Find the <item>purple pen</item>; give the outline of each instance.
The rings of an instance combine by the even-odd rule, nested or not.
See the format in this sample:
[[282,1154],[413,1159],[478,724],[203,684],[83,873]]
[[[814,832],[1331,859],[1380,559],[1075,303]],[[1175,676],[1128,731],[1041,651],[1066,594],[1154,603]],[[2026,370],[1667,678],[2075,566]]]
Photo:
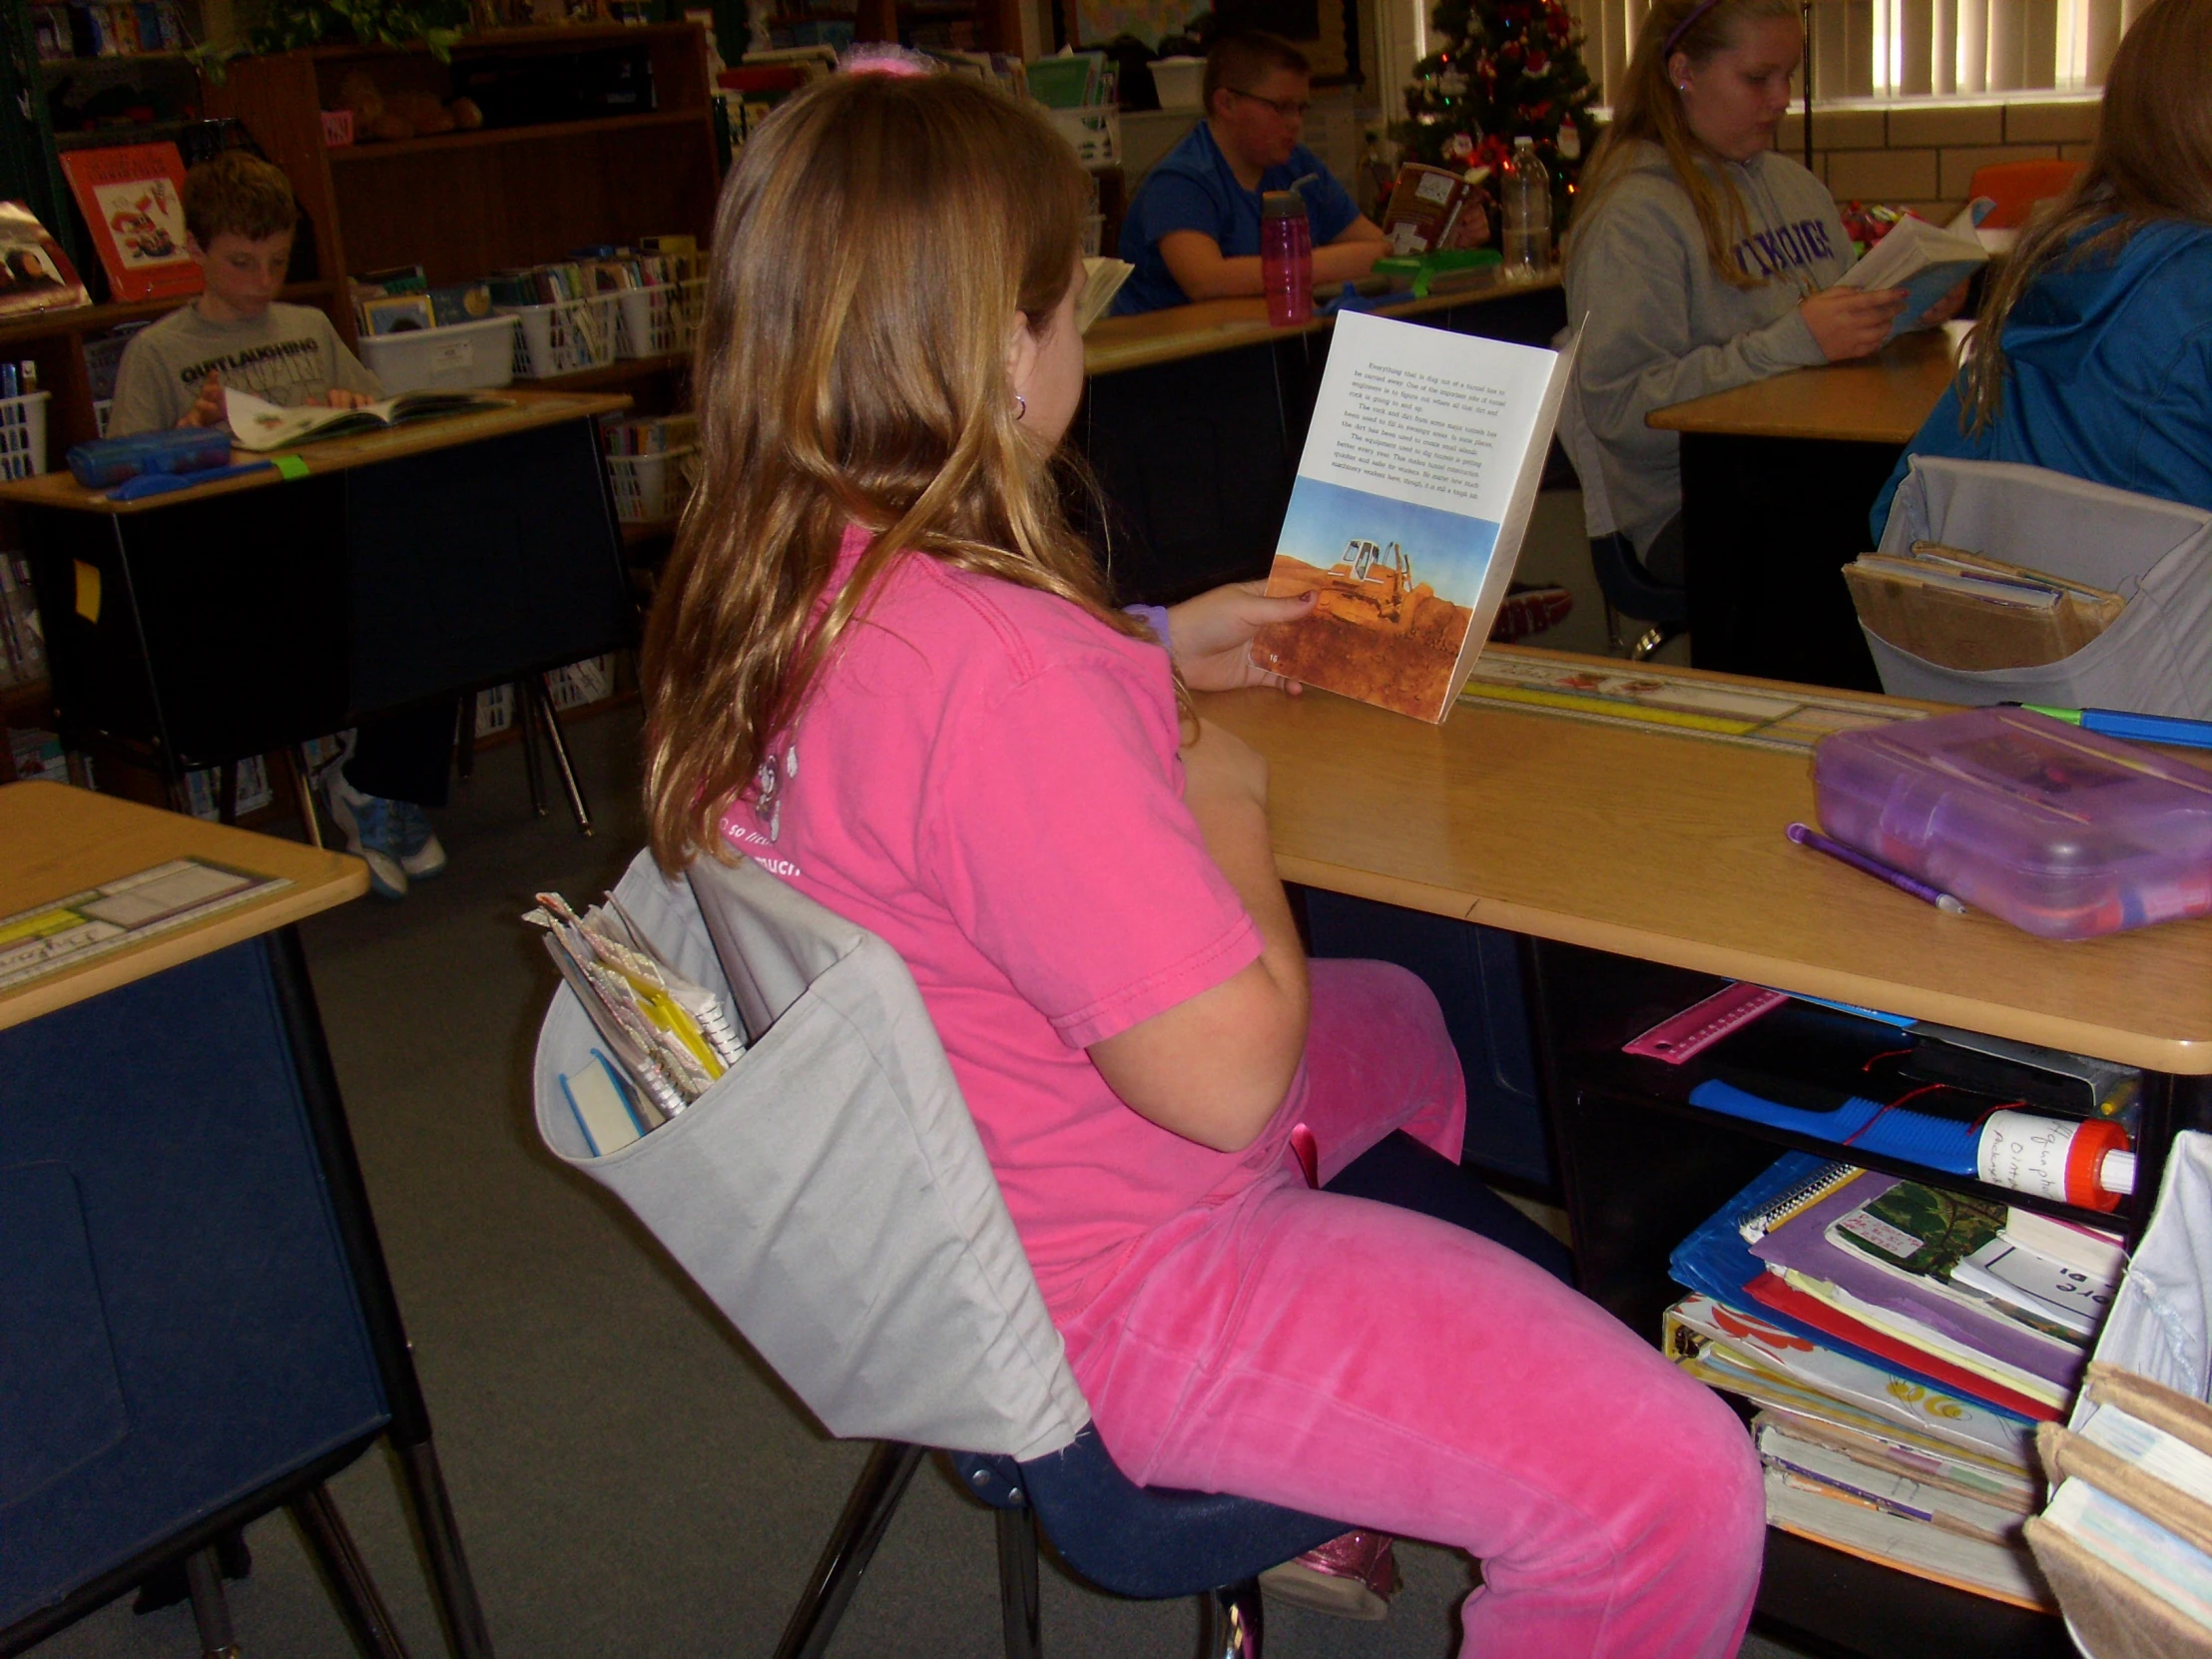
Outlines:
[[1949,914],[1964,915],[1968,909],[1958,898],[1820,832],[1801,823],[1791,823],[1786,835],[1793,841],[1824,853],[1927,902]]

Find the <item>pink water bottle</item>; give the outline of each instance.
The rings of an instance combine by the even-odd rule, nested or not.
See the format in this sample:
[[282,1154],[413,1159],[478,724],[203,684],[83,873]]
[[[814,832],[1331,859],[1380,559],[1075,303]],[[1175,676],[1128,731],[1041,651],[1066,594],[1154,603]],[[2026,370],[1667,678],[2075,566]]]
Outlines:
[[1304,199],[1297,190],[1265,193],[1263,200],[1261,248],[1264,284],[1271,326],[1290,326],[1305,322],[1313,316],[1311,227]]

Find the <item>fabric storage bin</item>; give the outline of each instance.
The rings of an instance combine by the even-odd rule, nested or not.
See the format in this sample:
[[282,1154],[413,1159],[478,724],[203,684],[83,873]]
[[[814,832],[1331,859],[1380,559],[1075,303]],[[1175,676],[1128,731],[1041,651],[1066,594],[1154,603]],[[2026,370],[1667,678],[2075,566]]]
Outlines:
[[0,399],[0,477],[18,479],[46,473],[47,468],[47,417],[50,392],[38,391]]
[[[669,1122],[609,1156],[592,1157],[559,1080],[583,1065],[598,1038],[572,989],[559,987],[541,1028],[534,1067],[536,1127],[550,1150],[617,1196],[833,1435],[901,1440],[1029,1458],[1069,1445],[1089,1417],[951,1073],[904,965],[883,941],[825,912],[750,861],[732,868],[704,858],[686,880],[670,881],[640,852],[613,894],[675,970],[733,1003],[753,1037],[741,1060]],[[788,971],[790,980],[727,977],[707,915],[744,960]],[[894,1372],[870,1366],[863,1356],[900,1355]]]
[[706,278],[702,277],[679,282],[622,291],[615,296],[619,302],[618,353],[627,359],[689,352],[704,314]]
[[512,371],[515,378],[545,378],[611,364],[615,359],[618,331],[618,294],[609,294],[522,306],[496,306],[501,314],[515,317],[519,323],[513,348]]
[[1976,671],[1943,669],[1863,629],[1887,694],[1974,706],[2012,702],[2212,719],[2212,513],[2027,466],[1916,455],[1897,493],[1880,551],[1908,555],[1914,541],[1934,541],[2119,592],[2127,604],[2118,619],[2080,650],[2057,662],[2030,668]]
[[387,395],[425,389],[491,389],[507,386],[514,376],[516,352],[513,339],[520,323],[513,315],[498,315],[474,321],[380,335],[363,335],[358,341],[363,361],[382,383]]
[[688,499],[693,481],[696,449],[686,448],[665,453],[633,456],[609,454],[607,462],[618,518],[623,523],[655,523],[677,517]]

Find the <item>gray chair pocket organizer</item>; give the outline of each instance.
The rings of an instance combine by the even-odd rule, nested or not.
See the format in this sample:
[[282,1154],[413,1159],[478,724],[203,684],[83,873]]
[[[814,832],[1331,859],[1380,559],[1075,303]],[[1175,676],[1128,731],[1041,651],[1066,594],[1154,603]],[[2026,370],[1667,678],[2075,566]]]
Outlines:
[[736,1003],[754,1040],[740,1062],[669,1123],[607,1157],[591,1157],[559,1082],[584,1062],[596,1036],[572,990],[559,987],[541,1029],[535,1064],[536,1125],[551,1151],[616,1194],[833,1435],[917,1442],[1030,1459],[1068,1446],[1090,1417],[919,993],[895,951],[753,865],[703,861],[673,883],[641,852],[614,891],[673,966]]
[[2082,649],[2057,662],[2030,668],[1970,672],[1941,668],[1866,632],[1887,694],[1979,707],[2006,701],[2212,719],[2212,513],[2027,466],[1917,455],[1897,493],[1880,550],[1906,554],[1916,540],[1932,540],[2119,592],[2127,604],[2116,621]]

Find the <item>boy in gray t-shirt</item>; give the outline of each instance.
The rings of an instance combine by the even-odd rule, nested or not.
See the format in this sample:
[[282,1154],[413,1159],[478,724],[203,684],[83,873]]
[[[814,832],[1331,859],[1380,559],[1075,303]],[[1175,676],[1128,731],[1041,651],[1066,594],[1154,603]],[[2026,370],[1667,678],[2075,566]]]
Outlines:
[[[183,425],[225,425],[224,389],[230,385],[278,404],[350,407],[382,397],[379,381],[347,349],[324,312],[274,300],[284,279],[298,217],[288,182],[278,168],[236,150],[192,168],[182,194],[188,251],[205,275],[205,292],[143,331],[128,345],[119,367],[108,432],[122,435]],[[423,809],[444,806],[458,704],[449,702],[361,723],[351,755],[325,777],[327,805],[351,851],[368,862],[373,890],[388,899],[404,896],[410,879],[436,874],[447,860]]]

